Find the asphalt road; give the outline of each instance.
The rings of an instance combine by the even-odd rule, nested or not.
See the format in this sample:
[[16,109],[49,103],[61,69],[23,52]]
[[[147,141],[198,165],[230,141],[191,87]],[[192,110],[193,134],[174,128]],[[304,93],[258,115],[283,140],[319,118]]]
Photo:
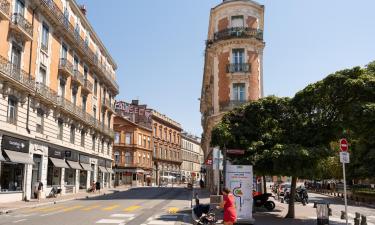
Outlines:
[[171,225],[190,224],[190,217],[189,212],[190,207],[191,191],[184,188],[152,187],[142,187],[99,197],[82,200],[76,200],[43,207],[21,210],[5,215],[0,215],[0,225],[8,225],[12,224],[25,225],[126,225]]

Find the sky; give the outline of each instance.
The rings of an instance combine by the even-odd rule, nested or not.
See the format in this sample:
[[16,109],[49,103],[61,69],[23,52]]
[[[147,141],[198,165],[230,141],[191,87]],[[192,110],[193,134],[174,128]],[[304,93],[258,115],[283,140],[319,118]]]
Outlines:
[[[77,0],[78,3],[86,6],[89,21],[117,64],[117,81],[120,87],[120,93],[115,99],[129,101],[135,99],[179,122],[184,130],[200,136],[202,132],[199,108],[203,70],[205,41],[207,37],[210,9],[223,1],[221,0],[121,0]],[[264,89],[265,95],[287,96],[291,97],[310,83],[315,82],[338,70],[359,66],[364,66],[375,58],[375,0],[370,0],[259,0],[258,2],[265,5],[265,19],[264,40],[266,44],[264,52]]]

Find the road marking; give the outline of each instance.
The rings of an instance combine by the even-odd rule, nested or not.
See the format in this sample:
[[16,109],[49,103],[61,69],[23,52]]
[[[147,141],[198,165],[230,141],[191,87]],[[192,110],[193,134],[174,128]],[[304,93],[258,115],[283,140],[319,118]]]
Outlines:
[[72,207],[61,210],[64,212],[67,212],[77,209],[84,207],[81,205],[75,205],[77,206],[72,206]]
[[57,210],[60,210],[66,207],[64,206],[60,206],[56,207],[47,209],[45,209],[39,211],[45,212],[49,212]]
[[121,206],[117,204],[113,205],[112,205],[108,207],[101,209],[105,211],[109,211],[117,208]]
[[176,215],[163,215],[158,218],[160,219],[176,219],[179,217]]
[[15,221],[12,223],[18,223],[24,221],[26,221],[26,219],[22,219],[20,220]]
[[101,205],[94,205],[81,209],[83,211],[89,211],[93,209],[99,208]]
[[110,224],[117,224],[124,223],[124,220],[107,219],[106,219],[102,219],[98,221],[95,223]]
[[146,224],[151,225],[173,225],[177,222],[175,221],[168,221],[156,220],[152,220],[150,221]]
[[49,207],[41,207],[43,208],[37,207],[39,208],[34,208],[26,211],[29,212],[33,212],[41,210],[51,208]]
[[129,212],[134,211],[140,208],[142,206],[134,205],[136,206],[131,206],[124,209],[125,212]]
[[134,214],[113,214],[109,217],[125,218],[132,218],[136,215]]
[[176,214],[179,210],[179,209],[180,208],[172,207],[168,209],[168,213],[172,214]]

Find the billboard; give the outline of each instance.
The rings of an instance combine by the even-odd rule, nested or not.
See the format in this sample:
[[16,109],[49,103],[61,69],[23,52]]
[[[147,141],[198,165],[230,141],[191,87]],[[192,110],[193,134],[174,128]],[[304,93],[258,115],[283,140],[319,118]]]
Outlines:
[[237,213],[238,222],[253,222],[252,212],[253,200],[252,194],[253,186],[253,170],[252,166],[236,165],[226,165],[226,185],[232,192],[235,198],[236,209]]

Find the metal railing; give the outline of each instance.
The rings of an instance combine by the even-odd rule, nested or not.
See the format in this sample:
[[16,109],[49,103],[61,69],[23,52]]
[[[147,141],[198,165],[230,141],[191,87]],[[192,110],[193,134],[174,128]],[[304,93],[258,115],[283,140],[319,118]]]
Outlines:
[[208,40],[207,43],[211,43],[215,41],[224,40],[234,38],[254,38],[258,40],[263,40],[263,30],[246,27],[231,27],[233,28],[228,28],[214,33],[214,35],[213,40]]
[[57,95],[56,91],[53,90],[43,83],[39,82],[36,82],[36,93],[37,93],[42,97],[48,100],[53,103],[56,103],[57,101]]
[[13,64],[2,56],[0,56],[0,72],[18,83],[19,83],[31,89],[34,89],[35,87],[35,80],[31,77],[28,74],[28,73],[23,70],[19,68],[19,66]]
[[231,100],[226,102],[220,103],[220,111],[228,111],[240,106],[248,102],[244,100]]
[[42,43],[41,45],[41,49],[46,52],[48,52],[48,45]]
[[73,69],[73,74],[72,78],[77,81],[81,84],[83,85],[84,83],[84,77],[82,73],[77,69]]
[[119,87],[115,80],[113,80],[108,71],[102,66],[101,66],[97,56],[87,45],[81,36],[76,34],[74,26],[70,22],[64,15],[63,13],[53,0],[33,0],[34,2],[38,2],[41,6],[46,8],[51,13],[51,17],[55,18],[62,27],[64,29],[63,33],[69,35],[70,39],[74,40],[78,46],[78,50],[82,52],[83,56],[88,59],[89,63],[107,79],[115,89],[117,91],[119,91]]
[[73,64],[70,62],[65,58],[60,58],[59,63],[59,69],[63,69],[67,71],[71,74],[73,75],[74,73]]
[[1,11],[6,15],[9,17],[10,13],[10,3],[6,0],[0,0],[0,11]]
[[84,80],[84,87],[91,92],[92,92],[93,86],[93,85],[86,77]]
[[22,14],[18,13],[14,13],[12,16],[12,23],[18,26],[28,34],[28,35],[32,37],[33,35],[33,28],[31,24],[26,20]]
[[249,72],[251,69],[251,64],[247,63],[236,63],[232,64],[228,64],[227,67],[227,71],[228,73],[245,72]]

